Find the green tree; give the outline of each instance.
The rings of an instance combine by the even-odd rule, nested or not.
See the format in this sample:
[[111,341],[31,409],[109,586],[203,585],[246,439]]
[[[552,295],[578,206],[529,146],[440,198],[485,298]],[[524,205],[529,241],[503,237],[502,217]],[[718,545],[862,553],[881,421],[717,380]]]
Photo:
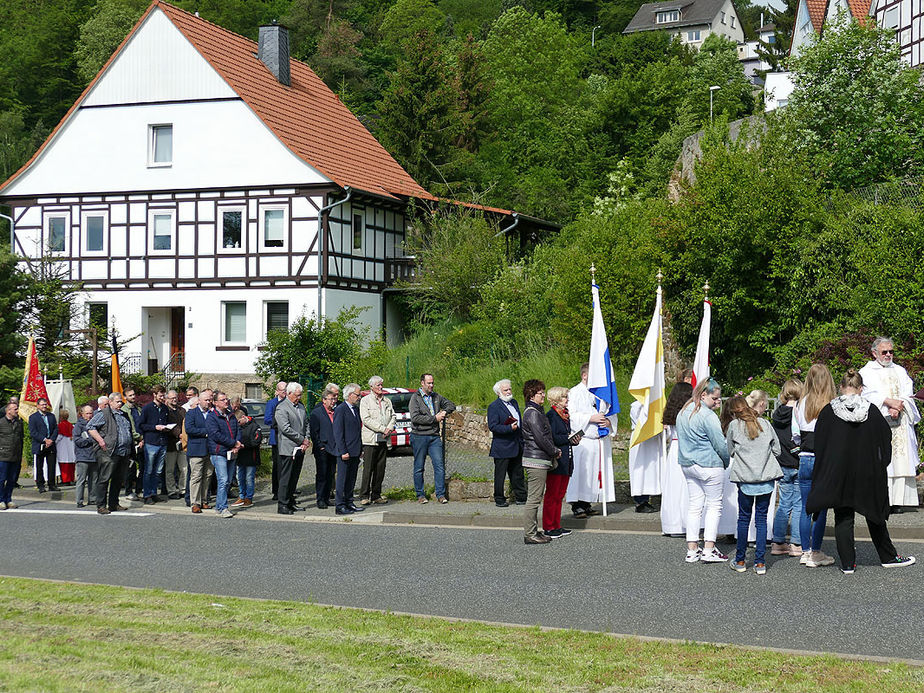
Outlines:
[[77,75],[83,85],[89,83],[96,75],[126,36],[150,3],[145,0],[98,0],[94,6],[91,16],[80,26],[79,37],[74,53],[77,63]]
[[351,307],[341,311],[335,319],[309,317],[305,315],[298,317],[288,330],[272,330],[267,335],[265,348],[253,365],[258,375],[265,380],[278,379],[290,381],[326,381],[345,363],[353,362],[363,354],[362,346],[365,336],[358,319],[362,309]]
[[376,131],[382,143],[408,171],[418,181],[425,187],[431,184],[441,184],[452,179],[453,142],[457,139],[459,131],[458,105],[459,99],[456,78],[448,66],[443,52],[433,33],[426,30],[418,33],[405,46],[405,55],[400,58],[395,72],[379,106],[380,117]]
[[503,241],[497,236],[498,230],[481,215],[459,209],[448,209],[435,214],[428,219],[418,218],[409,229],[406,244],[406,251],[417,259],[417,273],[413,281],[405,285],[410,289],[408,300],[412,308],[423,321],[444,318],[469,319],[485,288],[505,264]]
[[431,32],[435,35],[441,32],[445,19],[443,13],[429,0],[397,0],[386,13],[380,29],[380,34],[383,42],[393,51],[400,51],[404,44],[413,40],[416,46],[416,37],[423,32]]
[[899,58],[900,50],[892,31],[879,28],[871,23],[864,27],[842,13],[826,30],[822,38],[791,62],[794,89],[784,114],[793,147],[797,154],[807,157],[817,175],[830,185],[847,189],[919,172],[924,161],[924,91],[918,71],[905,65]]
[[704,41],[700,51],[695,58],[686,84],[688,92],[682,108],[693,117],[699,124],[709,123],[710,111],[710,87],[715,86],[721,87],[714,91],[712,100],[714,117],[726,116],[731,121],[751,114],[754,110],[755,103],[753,86],[744,74],[742,66],[737,57],[737,49],[735,43],[717,34],[710,34]]
[[46,256],[29,261],[28,274],[24,274],[23,293],[21,309],[25,322],[35,335],[36,349],[41,360],[49,366],[51,362],[65,361],[71,356],[77,342],[74,336],[64,332],[72,327],[78,314],[77,299],[81,290],[81,284],[71,280],[68,264]]
[[485,168],[485,187],[492,187],[491,198],[501,204],[554,220],[566,219],[574,212],[582,162],[586,159],[588,144],[584,135],[584,82],[580,75],[585,61],[584,48],[567,31],[560,16],[550,12],[541,17],[516,6],[500,16],[493,25],[484,45],[484,53],[492,86],[489,108],[492,136],[481,145],[480,158]]

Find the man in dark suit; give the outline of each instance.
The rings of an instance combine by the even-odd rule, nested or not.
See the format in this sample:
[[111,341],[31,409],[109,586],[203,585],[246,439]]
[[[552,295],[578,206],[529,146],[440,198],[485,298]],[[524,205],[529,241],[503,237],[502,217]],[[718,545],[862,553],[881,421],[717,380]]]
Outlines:
[[44,493],[46,489],[45,464],[47,464],[47,482],[48,490],[58,491],[56,484],[56,446],[55,442],[58,434],[57,418],[49,411],[50,405],[47,399],[43,397],[38,399],[37,404],[38,410],[30,416],[28,421],[36,472],[35,481],[39,493]]
[[355,505],[353,495],[362,449],[362,441],[361,437],[362,427],[358,405],[361,395],[361,390],[359,384],[351,383],[344,388],[344,401],[335,409],[332,424],[334,451],[337,456],[336,501],[336,515],[346,515],[365,510],[360,506]]
[[321,403],[312,410],[309,420],[309,432],[312,444],[312,448],[316,463],[316,485],[317,507],[324,510],[329,507],[333,481],[338,459],[333,452],[333,418],[338,396],[336,392],[325,390],[323,394]]
[[497,507],[506,507],[510,504],[506,500],[504,489],[505,478],[509,475],[512,493],[517,504],[522,505],[526,503],[527,492],[522,464],[522,454],[523,448],[520,412],[517,401],[513,398],[511,381],[507,378],[497,382],[493,388],[498,398],[489,405],[487,412],[487,423],[493,437],[489,455],[494,458],[495,469],[494,478],[494,497]]

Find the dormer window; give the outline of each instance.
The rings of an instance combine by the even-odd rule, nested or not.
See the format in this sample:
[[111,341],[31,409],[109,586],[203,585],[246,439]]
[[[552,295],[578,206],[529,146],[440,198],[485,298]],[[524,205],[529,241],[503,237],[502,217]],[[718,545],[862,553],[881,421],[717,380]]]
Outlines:
[[679,10],[670,10],[668,11],[660,11],[656,13],[656,22],[657,24],[676,22],[680,20],[680,14]]
[[172,165],[172,124],[159,124],[149,126],[149,136],[148,167],[168,167]]
[[726,19],[726,14],[724,11],[720,13],[721,17],[720,20],[723,25],[727,24]]

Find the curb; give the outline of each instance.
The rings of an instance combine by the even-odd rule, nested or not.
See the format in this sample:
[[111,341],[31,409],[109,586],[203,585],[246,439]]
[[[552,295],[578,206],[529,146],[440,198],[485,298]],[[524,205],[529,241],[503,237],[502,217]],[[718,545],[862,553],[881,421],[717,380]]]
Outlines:
[[[502,515],[481,512],[475,509],[464,513],[424,513],[401,509],[386,509],[364,521],[358,517],[351,520],[356,524],[417,525],[430,526],[511,529],[523,528],[522,512]],[[661,535],[661,525],[657,515],[637,517],[624,511],[631,506],[617,505],[616,512],[605,517],[597,515],[581,520],[566,516],[562,517],[562,526],[568,529],[610,532],[628,532]],[[74,502],[74,491],[69,487],[60,491],[39,494],[33,486],[14,490],[15,499],[37,502],[47,501]],[[894,524],[888,528],[892,540],[924,541],[924,512],[919,510],[920,526],[902,526]],[[304,515],[292,520],[326,523],[342,523],[344,518],[322,516]],[[855,538],[868,541],[870,537],[865,523],[859,522],[855,529]],[[162,509],[173,514],[188,510],[177,505],[175,500],[173,505]],[[290,518],[263,518],[264,512],[248,513],[254,519],[278,519],[285,521]],[[834,539],[834,528],[828,525],[824,537]],[[453,505],[481,505],[471,502],[458,502]]]

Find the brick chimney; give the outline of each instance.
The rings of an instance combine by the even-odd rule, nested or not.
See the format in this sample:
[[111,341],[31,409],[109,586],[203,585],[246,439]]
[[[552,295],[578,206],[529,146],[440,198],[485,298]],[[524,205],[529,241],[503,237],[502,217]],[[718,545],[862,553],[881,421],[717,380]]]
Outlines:
[[264,25],[259,28],[258,56],[280,83],[287,86],[291,86],[289,59],[290,61],[288,28],[274,23],[269,25]]

